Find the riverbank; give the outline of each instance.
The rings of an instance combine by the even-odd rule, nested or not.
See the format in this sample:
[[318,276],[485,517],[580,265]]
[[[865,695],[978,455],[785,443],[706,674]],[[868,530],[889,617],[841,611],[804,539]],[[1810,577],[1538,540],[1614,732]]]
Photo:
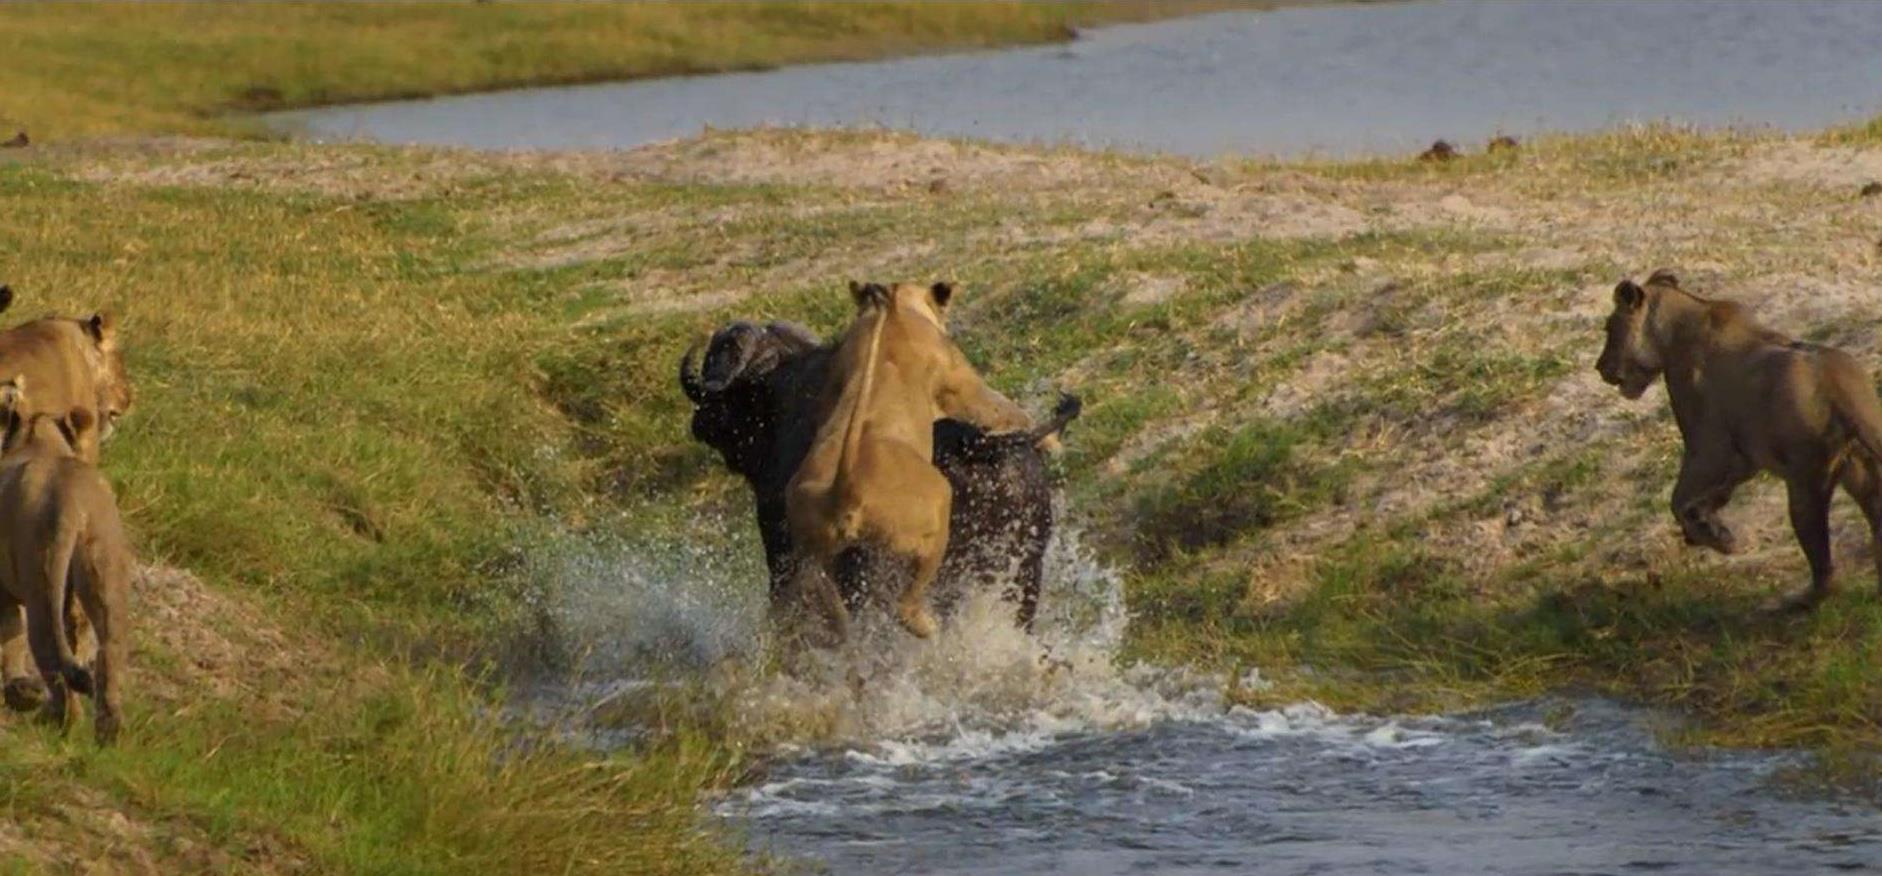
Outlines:
[[1226,8],[1260,8],[1275,4],[1239,0],[1101,0],[1097,2],[713,2],[697,3],[234,3],[12,3],[0,12],[0,43],[10,47],[0,77],[0,140],[21,129],[42,142],[122,133],[266,136],[240,114],[270,110],[536,86],[760,69],[796,63],[858,60],[1067,40],[1081,27],[1158,19]]
[[574,860],[578,869],[724,870],[737,861],[697,820],[695,797],[745,768],[738,738],[686,730],[601,761],[530,742],[489,718],[487,681],[555,663],[554,586],[532,562],[571,534],[619,531],[669,545],[707,520],[748,521],[746,489],[689,437],[672,365],[697,334],[735,317],[799,319],[827,334],[843,325],[845,279],[950,277],[963,283],[957,335],[998,385],[1038,408],[1060,387],[1087,399],[1061,465],[1087,541],[1123,574],[1134,613],[1127,658],[1221,669],[1259,666],[1278,686],[1242,698],[1319,698],[1342,709],[1431,710],[1587,686],[1695,715],[1692,743],[1816,747],[1853,782],[1882,743],[1882,615],[1853,508],[1835,511],[1846,591],[1812,618],[1769,618],[1759,604],[1804,582],[1774,483],[1751,484],[1727,513],[1751,549],[1729,560],[1683,549],[1663,510],[1679,447],[1661,398],[1625,404],[1591,372],[1613,281],[1671,266],[1697,291],[1744,300],[1773,325],[1882,361],[1872,294],[1882,276],[1882,203],[1857,191],[1882,175],[1882,149],[1869,139],[1712,136],[1651,129],[1537,142],[1455,161],[1274,165],[1000,148],[897,136],[787,132],[721,134],[624,153],[499,156],[448,151],[153,138],[64,144],[0,153],[6,269],[23,314],[107,305],[122,311],[140,402],[106,460],[146,559],[195,572],[147,574],[126,745],[104,754],[9,719],[0,764],[13,786],[0,852],[29,861],[169,869],[511,871]]
[[1775,326],[1879,360],[1872,293],[1882,278],[1882,203],[1858,192],[1882,174],[1882,150],[1859,137],[1791,138],[1648,129],[1551,139],[1444,163],[1402,159],[1340,164],[1201,164],[1071,152],[1036,152],[881,135],[774,133],[717,136],[610,157],[543,159],[580,172],[679,188],[657,224],[601,192],[535,210],[510,232],[508,265],[597,304],[584,321],[616,339],[599,385],[565,384],[609,439],[601,464],[652,499],[742,514],[743,490],[732,478],[696,472],[679,396],[627,406],[611,400],[658,394],[687,339],[734,316],[801,319],[827,334],[844,322],[835,290],[843,278],[949,276],[964,282],[961,341],[1002,386],[1041,405],[1050,387],[1074,389],[1088,400],[1064,461],[1075,512],[1108,560],[1127,572],[1133,658],[1280,673],[1282,685],[1253,697],[1315,697],[1346,708],[1434,711],[1563,688],[1591,688],[1695,715],[1690,742],[1856,752],[1882,749],[1882,682],[1869,669],[1882,651],[1882,606],[1869,575],[1867,538],[1853,508],[1835,512],[1846,592],[1813,617],[1771,617],[1760,606],[1806,580],[1774,483],[1744,489],[1728,514],[1751,548],[1727,560],[1683,548],[1664,511],[1680,446],[1663,401],[1623,402],[1592,373],[1614,282],[1668,266],[1698,292],[1743,300]]

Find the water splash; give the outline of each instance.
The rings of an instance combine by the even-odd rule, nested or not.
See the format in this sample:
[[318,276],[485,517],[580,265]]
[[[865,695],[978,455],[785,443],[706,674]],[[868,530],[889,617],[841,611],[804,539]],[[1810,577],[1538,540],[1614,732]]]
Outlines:
[[634,724],[656,707],[664,715],[681,708],[741,741],[785,753],[800,747],[849,747],[869,756],[912,758],[1036,747],[1068,734],[1138,727],[1160,720],[1222,715],[1222,680],[1189,670],[1117,664],[1128,623],[1120,578],[1081,546],[1077,527],[1060,525],[1049,544],[1035,633],[1017,628],[1012,605],[998,597],[996,587],[968,594],[934,640],[915,640],[876,609],[861,612],[844,647],[798,654],[782,669],[766,649],[761,553],[739,526],[699,519],[686,540],[613,539],[565,546],[543,567],[551,619],[574,668],[573,678],[536,692],[538,711],[578,716],[600,743],[634,738]]
[[1129,624],[1120,577],[1083,547],[1078,526],[1060,525],[1048,545],[1039,611],[1032,635],[1014,626],[1013,607],[998,598],[994,587],[967,595],[942,634],[932,641],[914,640],[883,618],[872,618],[845,650],[820,654],[794,672],[773,676],[739,694],[737,707],[761,726],[816,726],[821,734],[808,740],[773,740],[848,747],[859,755],[908,760],[978,757],[990,752],[1032,750],[1069,735],[1140,727],[1163,720],[1220,716],[1224,710],[1222,679],[1187,669],[1120,664],[1118,658]]

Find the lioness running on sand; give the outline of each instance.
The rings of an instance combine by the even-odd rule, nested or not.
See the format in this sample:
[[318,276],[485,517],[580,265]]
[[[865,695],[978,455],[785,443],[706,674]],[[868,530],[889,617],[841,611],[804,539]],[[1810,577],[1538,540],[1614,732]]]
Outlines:
[[[1790,520],[1811,569],[1811,588],[1787,601],[1788,608],[1811,608],[1831,592],[1833,570],[1827,514],[1838,483],[1862,508],[1874,538],[1882,536],[1882,407],[1866,370],[1848,354],[1830,347],[1797,341],[1762,326],[1737,303],[1706,299],[1682,290],[1673,274],[1661,270],[1643,286],[1624,280],[1614,290],[1614,308],[1606,323],[1607,340],[1596,367],[1602,378],[1631,400],[1639,398],[1662,374],[1685,447],[1671,506],[1687,543],[1729,554],[1737,551],[1737,540],[1717,515],[1737,487],[1762,470],[1787,481]],[[1882,583],[1882,549],[1877,550],[1878,581]]]

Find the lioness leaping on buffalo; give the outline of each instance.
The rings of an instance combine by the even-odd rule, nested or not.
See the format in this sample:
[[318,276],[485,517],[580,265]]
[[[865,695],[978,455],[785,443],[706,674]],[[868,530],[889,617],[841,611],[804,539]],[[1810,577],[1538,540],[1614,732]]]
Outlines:
[[[1791,608],[1810,608],[1831,592],[1833,569],[1828,521],[1829,504],[1838,483],[1860,504],[1874,536],[1882,540],[1882,408],[1868,374],[1854,358],[1834,348],[1797,341],[1760,325],[1737,303],[1706,299],[1682,290],[1673,274],[1660,270],[1643,286],[1625,280],[1617,286],[1597,369],[1605,382],[1618,387],[1625,399],[1637,399],[1664,373],[1674,416],[1685,443],[1681,469],[1672,496],[1672,510],[1687,543],[1731,554],[1737,541],[1717,515],[1737,487],[1762,470],[1787,481],[1790,519],[1811,569],[1811,589],[1787,601]],[[1882,544],[1877,544],[1878,581],[1882,583]]]
[[[739,319],[713,333],[702,354],[697,346],[680,359],[679,387],[694,406],[690,431],[696,439],[716,449],[728,468],[742,477],[751,489],[769,577],[768,593],[774,613],[786,614],[802,606],[794,571],[795,559],[785,511],[787,489],[820,425],[817,405],[838,345],[825,343],[802,327],[784,321],[761,325]],[[940,571],[930,592],[935,609],[944,610],[966,593],[991,584],[1013,600],[1019,625],[1030,632],[1044,580],[1044,563],[1054,528],[1053,488],[1041,446],[1046,436],[1060,433],[1082,410],[1076,397],[1062,396],[1052,419],[1027,432],[991,435],[960,421],[942,418],[933,425],[933,462],[953,487],[948,542]],[[847,604],[855,607],[864,593],[843,592]]]
[[838,637],[846,635],[849,612],[833,580],[847,593],[864,592],[852,579],[872,569],[892,569],[907,579],[896,600],[896,618],[913,634],[927,639],[937,627],[925,597],[946,552],[951,502],[951,485],[933,463],[933,425],[939,418],[956,418],[997,433],[1026,430],[1033,426],[1026,412],[986,384],[947,335],[944,316],[954,290],[950,284],[881,286],[850,283],[858,315],[838,345],[819,403],[819,427],[809,450],[786,490],[786,514],[797,557],[798,592],[820,601]]
[[[96,694],[95,732],[100,745],[114,742],[120,723],[120,691],[129,653],[128,605],[133,558],[110,485],[85,455],[95,455],[98,422],[89,407],[76,407],[64,415],[22,414],[23,381],[17,376],[0,385],[0,544],[4,544],[5,562],[0,564],[0,612],[25,610],[28,642],[47,688],[46,715],[64,729],[76,715],[78,694]],[[81,607],[99,642],[95,672],[82,666],[74,655],[71,630]]]

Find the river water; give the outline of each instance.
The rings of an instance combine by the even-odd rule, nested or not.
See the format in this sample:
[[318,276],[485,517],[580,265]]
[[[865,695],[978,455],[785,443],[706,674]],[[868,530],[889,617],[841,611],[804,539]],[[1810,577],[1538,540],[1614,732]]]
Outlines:
[[1522,704],[1470,716],[1385,719],[1339,716],[1313,704],[1173,717],[1131,730],[1009,737],[969,734],[927,742],[887,741],[787,761],[720,809],[745,823],[756,848],[819,860],[835,873],[938,873],[1589,874],[1670,873],[1695,875],[1863,872],[1882,868],[1882,817],[1872,808],[1783,799],[1765,781],[1790,756],[1754,754],[1672,755],[1655,744],[1646,716],[1601,701]]
[[1096,30],[1067,45],[862,63],[801,66],[767,72],[538,89],[275,114],[276,123],[318,139],[348,138],[494,149],[626,147],[698,134],[705,126],[889,127],[928,134],[1035,143],[1063,143],[1187,154],[1347,155],[1415,151],[1439,137],[1474,145],[1498,133],[1591,130],[1640,120],[1811,129],[1882,114],[1882,8],[1864,0],[1763,2],[1684,0],[1439,0],[1375,5],[1334,5],[1223,14]]
[[[1798,753],[1671,750],[1660,742],[1671,718],[1600,699],[1551,699],[1438,717],[1342,715],[1309,701],[1249,709],[1226,702],[1226,678],[1179,668],[1133,665],[1118,658],[1128,623],[1118,577],[1080,550],[1075,532],[1055,538],[1036,635],[1014,630],[1009,608],[994,598],[971,597],[938,640],[920,643],[887,622],[864,616],[853,647],[782,672],[741,670],[762,627],[755,546],[739,521],[701,523],[689,545],[624,544],[567,553],[556,571],[559,623],[594,659],[588,681],[544,698],[551,714],[630,699],[674,682],[723,716],[766,763],[753,780],[709,804],[725,826],[752,850],[793,868],[842,874],[1245,873],[1278,874],[1691,874],[1695,876],[1882,871],[1882,814],[1871,803],[1791,794],[1781,774],[1807,763]],[[645,729],[629,724],[591,727],[586,740],[605,748],[630,743]],[[652,657],[664,665],[653,684],[635,668]],[[1265,685],[1255,670],[1236,682],[1246,690]]]

